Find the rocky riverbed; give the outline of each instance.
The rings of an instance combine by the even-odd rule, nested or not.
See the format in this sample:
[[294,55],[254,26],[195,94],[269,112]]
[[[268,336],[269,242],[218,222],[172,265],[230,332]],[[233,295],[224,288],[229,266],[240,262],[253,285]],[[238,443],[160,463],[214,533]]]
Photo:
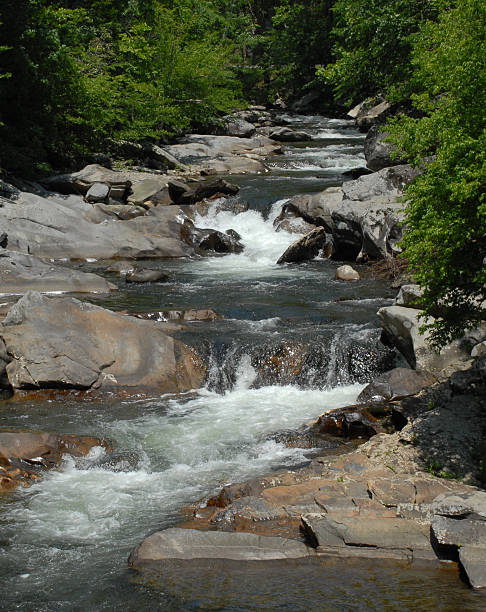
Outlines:
[[[8,524],[5,564],[12,603],[29,600],[37,584],[45,584],[45,605],[61,597],[71,606],[97,607],[96,597],[115,610],[125,595],[136,609],[148,609],[158,596],[128,586],[124,560],[131,549],[130,565],[151,578],[176,569],[182,583],[201,562],[237,562],[236,575],[253,564],[321,563],[327,559],[399,563],[405,581],[417,559],[435,568],[445,561],[459,562],[473,588],[485,587],[483,459],[485,377],[484,330],[475,330],[437,356],[419,334],[418,289],[403,279],[400,293],[370,275],[368,262],[397,255],[403,228],[401,192],[416,172],[404,164],[388,167],[381,143],[367,139],[366,155],[374,174],[364,170],[363,137],[350,122],[316,117],[271,116],[260,108],[224,135],[189,135],[176,146],[131,149],[131,157],[152,168],[114,170],[97,165],[50,179],[43,186],[22,182],[0,184],[0,277],[4,320],[0,326],[0,386],[5,397],[0,438],[2,487],[7,490],[37,482],[30,489],[9,493],[2,510]],[[48,551],[44,564],[57,572],[54,552],[62,542],[67,573],[82,564],[78,589],[69,578],[56,585],[27,558],[31,547]],[[97,595],[82,593],[95,567],[108,577]],[[311,591],[301,608],[311,610]],[[127,154],[129,142],[118,147]]]

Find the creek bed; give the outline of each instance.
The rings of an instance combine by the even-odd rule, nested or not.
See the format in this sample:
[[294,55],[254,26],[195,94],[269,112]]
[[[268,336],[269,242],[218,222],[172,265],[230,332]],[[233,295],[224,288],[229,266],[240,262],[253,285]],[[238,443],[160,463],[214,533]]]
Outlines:
[[[226,212],[197,219],[198,226],[238,230],[246,247],[243,254],[192,260],[149,262],[170,273],[170,284],[134,286],[119,280],[119,291],[109,296],[96,296],[89,299],[109,308],[131,312],[210,307],[225,316],[223,320],[187,324],[178,336],[205,353],[211,367],[207,387],[181,396],[81,401],[76,400],[8,401],[0,412],[0,425],[109,437],[116,446],[112,455],[95,448],[86,459],[67,459],[61,470],[51,473],[33,486],[0,499],[1,540],[0,559],[2,610],[316,610],[457,610],[480,610],[485,601],[469,591],[447,568],[411,567],[390,563],[347,562],[325,559],[313,563],[269,564],[263,571],[250,565],[219,571],[172,572],[146,586],[128,569],[126,559],[131,549],[153,531],[178,524],[183,507],[217,491],[222,485],[277,470],[306,464],[315,450],[285,447],[273,434],[294,429],[332,408],[353,403],[365,383],[376,373],[392,365],[396,357],[379,344],[380,331],[376,311],[394,297],[385,282],[367,279],[350,284],[334,281],[335,262],[315,260],[306,264],[278,266],[274,263],[296,236],[274,231],[272,223],[285,198],[342,183],[344,171],[363,166],[362,137],[348,122],[317,117],[282,117],[283,121],[312,132],[314,140],[289,146],[285,155],[269,159],[270,171],[265,175],[229,177],[241,185],[240,198],[250,203],[250,211],[236,215]],[[286,349],[305,351],[304,365],[294,377],[286,369],[266,370],[264,364]],[[103,265],[97,261],[84,267],[99,272]]]

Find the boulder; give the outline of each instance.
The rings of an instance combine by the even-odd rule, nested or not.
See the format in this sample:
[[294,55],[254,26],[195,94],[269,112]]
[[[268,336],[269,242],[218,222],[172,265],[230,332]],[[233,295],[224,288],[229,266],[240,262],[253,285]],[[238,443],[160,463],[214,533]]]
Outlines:
[[[146,215],[147,209],[141,206],[133,206],[125,204],[104,204],[98,203],[93,206],[103,215],[105,219],[114,219],[124,221]],[[111,200],[112,203],[115,200]]]
[[169,278],[167,274],[160,270],[147,269],[143,268],[136,268],[132,271],[127,271],[125,278],[127,283],[137,283],[160,282],[168,282]]
[[411,308],[419,308],[418,303],[423,294],[423,289],[419,285],[415,284],[405,284],[407,285],[402,285],[395,301],[395,305],[400,306]]
[[51,469],[60,465],[65,454],[77,457],[86,456],[93,447],[102,447],[106,450],[111,450],[111,445],[107,440],[95,437],[71,435],[61,435],[36,431],[0,431],[0,491],[14,488],[18,486],[27,486],[37,479],[47,469]]
[[459,550],[459,560],[472,588],[486,590],[486,548],[467,545],[465,546],[461,546]]
[[312,140],[312,136],[308,132],[302,131],[294,130],[288,127],[280,127],[270,131],[270,138],[277,141],[282,142],[296,142],[307,141]]
[[396,151],[396,147],[385,140],[390,136],[387,132],[381,130],[380,125],[373,125],[367,134],[364,145],[364,150],[367,166],[370,170],[377,171],[387,167],[404,164],[407,162],[404,159],[396,156],[392,156],[393,152]]
[[[199,250],[204,252],[206,251],[210,251],[218,253],[241,253],[244,249],[244,247],[239,240],[240,239],[229,233],[234,230],[229,230],[225,233],[209,229],[197,229],[194,236]],[[239,235],[235,232],[236,236]]]
[[285,231],[290,233],[307,234],[316,227],[312,224],[307,222],[300,216],[298,214],[293,207],[289,207],[284,205],[279,216],[276,217],[273,223],[276,232]]
[[173,310],[132,314],[132,316],[146,320],[151,320],[159,322],[176,321],[214,321],[223,319],[223,316],[211,309],[191,309],[187,310]]
[[217,179],[219,180],[203,181],[194,185],[190,186],[178,181],[172,180],[168,182],[169,194],[171,198],[176,204],[187,205],[194,204],[204,199],[208,199],[217,195],[221,195],[234,196],[239,192],[239,187],[228,182],[223,179]]
[[51,388],[86,390],[90,389],[136,391],[148,390],[158,393],[180,392],[199,387],[205,378],[205,365],[193,350],[163,333],[154,322],[129,317],[71,298],[51,299],[30,291],[11,308],[0,329],[0,335],[12,360],[6,367],[7,375],[13,390]]
[[154,143],[146,142],[142,144],[129,141],[109,141],[110,150],[114,156],[120,159],[137,161],[147,167],[161,170],[176,169],[184,170],[188,169],[182,164],[169,152]]
[[32,290],[46,293],[53,292],[86,293],[108,293],[117,287],[96,274],[86,273],[51,263],[47,263],[35,257],[11,251],[2,251],[0,255],[0,285],[2,294],[23,294]]
[[38,257],[57,259],[84,259],[89,258],[104,259],[127,258],[182,257],[194,254],[194,250],[183,237],[187,217],[178,206],[157,207],[136,218],[121,221],[117,218],[112,219],[101,208],[106,205],[90,205],[78,196],[65,196],[53,194],[45,197],[21,191],[15,200],[2,199],[0,209],[0,226],[8,235],[9,249]]
[[332,251],[332,240],[323,227],[319,227],[314,229],[303,237],[291,244],[278,260],[276,264],[291,263],[298,263],[311,260],[320,254],[327,257]]
[[316,424],[319,433],[330,435],[334,437],[350,439],[368,439],[376,434],[378,429],[378,422],[367,412],[366,408],[360,407],[347,407],[334,410],[319,417]]
[[361,278],[359,273],[353,268],[349,265],[344,265],[337,268],[335,274],[335,280],[349,281],[360,280]]
[[117,274],[121,276],[125,275],[129,272],[133,272],[136,268],[136,264],[131,261],[119,261],[111,263],[106,269],[106,272],[111,273]]
[[356,121],[360,131],[365,132],[369,130],[374,124],[382,124],[393,110],[389,102],[383,101],[377,104],[370,100],[366,100],[356,106],[348,112],[348,116]]
[[136,183],[132,185],[131,192],[127,199],[127,202],[136,205],[143,205],[148,200],[157,199],[158,195],[166,186],[166,181],[156,178],[148,178]]
[[443,348],[439,354],[426,343],[429,337],[428,331],[421,335],[419,329],[422,324],[432,323],[432,318],[420,319],[422,311],[411,308],[407,308],[399,306],[390,306],[379,309],[378,314],[387,338],[404,356],[412,368],[424,371],[440,378],[446,377],[456,370],[465,369],[471,365],[470,350],[464,341],[455,341]]
[[261,136],[255,136],[251,138],[240,138],[228,136],[203,135],[191,134],[184,137],[178,144],[166,147],[167,151],[180,161],[187,163],[200,163],[205,160],[213,159],[228,159],[233,156],[248,153],[255,149],[276,144],[271,139]]
[[285,209],[290,210],[299,215],[307,222],[324,227],[333,237],[335,251],[334,256],[339,259],[354,259],[361,261],[391,257],[400,252],[399,242],[402,238],[404,217],[402,197],[404,189],[419,173],[410,166],[404,165],[386,169],[345,183],[340,187],[331,187],[320,193],[304,196],[297,196],[285,204]]
[[223,130],[225,135],[234,137],[247,138],[251,138],[256,133],[256,128],[253,124],[243,118],[239,118],[228,116],[223,118],[224,126]]
[[396,368],[379,376],[364,388],[358,396],[357,401],[365,403],[370,401],[377,402],[392,400],[416,394],[420,392],[423,388],[428,387],[436,383],[437,379],[429,373],[417,371],[406,368]]
[[139,569],[151,564],[166,564],[174,560],[194,561],[207,560],[260,561],[296,559],[310,557],[313,551],[299,541],[276,537],[268,537],[247,533],[231,533],[219,531],[206,531],[187,529],[170,528],[153,534],[147,538],[132,551],[129,558],[129,563],[132,568]]
[[85,197],[86,202],[92,203],[105,202],[107,199],[110,192],[110,187],[103,183],[94,183],[89,189]]
[[101,183],[107,185],[112,192],[119,194],[111,197],[117,197],[120,193],[126,194],[132,183],[120,172],[115,171],[96,164],[91,164],[77,172],[50,177],[44,180],[44,183],[48,189],[56,191],[63,194],[79,194],[86,195],[92,185],[96,183]]

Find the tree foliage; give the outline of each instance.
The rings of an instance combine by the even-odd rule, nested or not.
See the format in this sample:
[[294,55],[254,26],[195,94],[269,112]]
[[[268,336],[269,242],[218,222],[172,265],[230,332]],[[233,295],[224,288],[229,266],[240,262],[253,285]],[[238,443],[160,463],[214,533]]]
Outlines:
[[416,92],[413,96],[414,105],[423,114],[422,118],[401,117],[394,120],[390,128],[393,141],[415,164],[424,168],[425,172],[407,191],[407,223],[409,228],[404,241],[406,252],[417,279],[425,289],[423,303],[426,314],[440,316],[431,329],[434,344],[439,347],[485,318],[481,305],[486,297],[486,6],[482,0],[460,0],[455,8],[444,7],[438,22],[428,22],[416,37],[412,57]]
[[412,69],[410,61],[411,35],[418,30],[423,22],[436,16],[441,0],[337,0],[333,5],[334,27],[332,31],[334,61],[318,67],[318,75],[333,87],[336,98],[348,104],[356,103],[368,97],[387,94],[388,98],[399,99],[406,97],[409,92]]

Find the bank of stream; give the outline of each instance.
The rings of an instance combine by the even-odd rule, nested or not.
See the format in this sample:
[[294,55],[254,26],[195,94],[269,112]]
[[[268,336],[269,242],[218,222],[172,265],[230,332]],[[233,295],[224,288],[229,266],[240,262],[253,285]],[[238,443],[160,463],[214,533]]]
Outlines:
[[[84,459],[67,459],[62,467],[28,489],[16,491],[0,500],[0,517],[3,535],[0,556],[2,610],[254,610],[258,609],[319,610],[479,610],[483,604],[448,568],[412,567],[395,563],[333,560],[213,569],[169,573],[153,586],[141,584],[125,563],[130,550],[151,532],[179,523],[183,506],[215,493],[222,485],[280,469],[304,465],[316,450],[288,447],[275,434],[296,429],[326,411],[353,403],[361,389],[374,375],[398,364],[398,357],[381,344],[377,309],[390,303],[394,295],[386,282],[367,278],[350,284],[333,280],[337,262],[319,259],[305,264],[277,266],[274,262],[297,236],[274,231],[273,223],[285,198],[342,183],[348,170],[364,166],[363,137],[350,122],[316,117],[285,117],[281,120],[312,132],[313,140],[287,147],[286,154],[268,159],[268,174],[230,177],[242,187],[238,198],[249,202],[249,210],[237,215],[225,211],[196,219],[196,226],[235,230],[242,236],[245,252],[219,257],[151,262],[171,275],[169,284],[128,285],[120,279],[117,293],[89,298],[104,307],[131,312],[156,312],[170,309],[213,308],[225,318],[216,321],[187,323],[177,335],[205,355],[210,366],[207,387],[179,396],[83,401],[76,400],[7,401],[0,414],[1,425],[108,437],[115,444],[113,454],[96,448]],[[104,262],[93,262],[82,269],[104,272]]]

